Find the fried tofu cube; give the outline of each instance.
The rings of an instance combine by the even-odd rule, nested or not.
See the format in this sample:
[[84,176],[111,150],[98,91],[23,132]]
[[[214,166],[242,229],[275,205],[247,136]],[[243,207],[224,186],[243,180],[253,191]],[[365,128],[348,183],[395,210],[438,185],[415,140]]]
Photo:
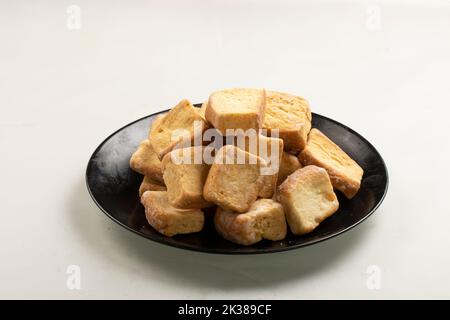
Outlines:
[[218,91],[211,94],[208,101],[205,112],[206,120],[210,123],[224,135],[226,135],[226,129],[240,129],[244,130],[253,129],[257,130],[261,128],[264,120],[265,100],[265,89],[254,89],[236,88],[226,90]]
[[279,187],[277,194],[277,199],[283,206],[290,229],[294,235],[300,235],[308,233],[314,230],[322,221],[330,216],[338,210],[339,205],[338,200],[331,184],[330,179],[325,169],[311,165],[297,170],[286,179]]
[[287,227],[283,208],[281,204],[271,199],[260,199],[253,203],[249,210],[245,213],[238,213],[218,207],[215,214],[214,221],[215,227],[219,234],[226,239],[232,242],[243,245],[251,245],[265,239],[275,241],[284,239],[286,237]]
[[204,224],[204,213],[199,209],[179,209],[171,206],[168,201],[167,192],[163,191],[145,191],[141,198],[141,202],[145,209],[146,218],[149,224],[155,229],[162,234],[170,237],[179,234],[187,234],[202,231]]
[[165,183],[167,187],[167,196],[170,204],[175,207],[185,209],[204,208],[212,205],[203,198],[203,188],[211,166],[207,164],[203,161],[203,147],[191,147],[174,150],[165,155],[162,161],[164,173],[163,175]]
[[148,139],[141,142],[137,150],[135,151],[130,159],[130,167],[135,171],[151,178],[162,183],[163,181],[162,164],[153,148],[150,143]]
[[277,138],[269,137],[256,133],[253,135],[234,136],[234,145],[246,151],[262,158],[266,163],[265,172],[262,171],[263,175],[265,176],[263,186],[259,194],[259,197],[266,198],[271,198],[276,191],[278,175],[280,167],[283,150],[283,140]]
[[338,146],[325,135],[317,129],[312,129],[309,135],[308,142],[305,149],[299,154],[300,161],[305,165],[316,165],[327,170],[334,188],[342,192],[346,197],[350,199],[354,197],[360,188],[362,176],[364,172],[362,168],[352,159]]
[[306,100],[301,97],[274,91],[266,91],[266,107],[263,128],[268,130],[270,136],[275,129],[278,129],[279,134],[279,138],[283,139],[285,150],[293,153],[297,153],[305,147],[307,140],[308,134],[311,128],[311,123],[312,117],[309,104]]
[[246,212],[256,200],[262,188],[264,181],[264,177],[261,173],[261,169],[266,165],[265,161],[259,157],[229,144],[220,149],[217,153],[206,180],[203,192],[204,197],[207,201],[212,202],[226,209],[239,212]]
[[185,99],[180,102],[172,109],[159,121],[151,128],[149,135],[149,140],[159,159],[162,160],[163,156],[174,148],[178,144],[186,140],[190,141],[194,139],[194,135],[201,135],[207,126],[205,121],[198,112],[188,100]]

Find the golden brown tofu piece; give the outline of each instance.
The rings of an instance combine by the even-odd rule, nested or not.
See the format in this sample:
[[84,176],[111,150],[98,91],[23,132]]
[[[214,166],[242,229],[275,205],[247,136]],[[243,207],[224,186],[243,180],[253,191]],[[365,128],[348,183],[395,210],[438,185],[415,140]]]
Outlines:
[[246,212],[257,198],[263,186],[264,177],[261,173],[261,168],[266,165],[264,159],[231,145],[226,145],[218,151],[210,170],[205,184],[203,194],[205,199],[229,210],[240,212]]
[[286,179],[279,187],[277,197],[284,209],[289,226],[293,234],[300,235],[308,233],[312,231],[325,219],[330,216],[338,210],[339,204],[328,175],[325,169],[311,165],[297,170]]
[[167,187],[167,194],[169,202],[172,206],[179,208],[186,209],[202,208],[213,205],[203,198],[203,188],[211,166],[207,164],[203,161],[203,146],[178,149],[174,150],[165,155],[162,161],[164,173],[164,180]]
[[148,139],[141,142],[137,150],[135,151],[130,159],[130,166],[133,170],[151,178],[162,183],[163,181],[162,165],[156,153],[153,149]]
[[184,99],[173,108],[159,121],[151,128],[149,135],[149,140],[159,159],[162,159],[165,154],[169,152],[178,144],[185,140],[190,142],[194,137],[194,135],[201,135],[207,126],[205,121],[195,108],[188,100]]
[[204,224],[204,213],[199,209],[179,209],[171,206],[168,201],[167,196],[167,192],[163,191],[145,191],[141,198],[141,202],[145,208],[146,219],[151,226],[159,232],[170,237],[179,234],[187,234],[202,231]]
[[251,245],[265,239],[275,241],[284,239],[286,237],[287,227],[284,212],[281,204],[271,199],[257,199],[246,213],[238,213],[218,207],[214,218],[215,228],[224,238],[232,242],[243,245]]
[[152,177],[145,176],[140,186],[139,191],[139,196],[143,196],[141,195],[146,191],[166,191],[166,188],[164,184],[151,178]]
[[264,118],[265,102],[265,89],[234,88],[215,92],[210,95],[205,112],[206,119],[210,123],[224,135],[226,135],[226,129],[243,129],[241,130],[254,129],[256,130],[262,127]]
[[273,130],[278,129],[279,131],[279,138],[283,139],[285,150],[293,153],[297,153],[305,147],[307,140],[308,134],[311,128],[311,123],[312,117],[309,104],[306,100],[301,97],[274,91],[266,91],[266,105],[264,123],[263,127],[268,130],[270,136]]
[[303,165],[315,165],[326,169],[330,177],[333,187],[343,193],[346,197],[350,199],[354,197],[358,191],[360,187],[363,174],[363,169],[338,146],[321,132],[317,129],[312,129],[309,135],[308,142],[304,150],[298,156]]

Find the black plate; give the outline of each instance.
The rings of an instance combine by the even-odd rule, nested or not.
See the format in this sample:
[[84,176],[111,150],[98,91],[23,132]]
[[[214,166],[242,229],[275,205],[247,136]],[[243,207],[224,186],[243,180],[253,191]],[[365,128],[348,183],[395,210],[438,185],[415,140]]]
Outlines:
[[127,229],[149,239],[168,245],[180,248],[212,253],[239,254],[262,253],[276,252],[298,248],[329,239],[346,231],[359,224],[373,213],[383,200],[388,188],[388,175],[386,166],[382,158],[375,148],[363,137],[351,129],[333,120],[317,114],[313,114],[313,126],[321,130],[353,158],[365,170],[360,191],[351,201],[337,192],[340,206],[338,212],[324,221],[312,232],[303,236],[295,236],[289,233],[285,240],[273,242],[264,240],[254,245],[246,247],[234,244],[223,239],[215,231],[211,220],[212,212],[206,212],[206,223],[203,232],[186,235],[178,235],[171,238],[160,234],[147,224],[145,217],[144,210],[139,200],[138,191],[142,176],[132,171],[129,166],[129,160],[132,154],[142,140],[146,138],[149,128],[157,113],[135,121],[118,130],[103,141],[90,158],[87,168],[86,175],[87,187],[93,199],[100,209],[110,218]]

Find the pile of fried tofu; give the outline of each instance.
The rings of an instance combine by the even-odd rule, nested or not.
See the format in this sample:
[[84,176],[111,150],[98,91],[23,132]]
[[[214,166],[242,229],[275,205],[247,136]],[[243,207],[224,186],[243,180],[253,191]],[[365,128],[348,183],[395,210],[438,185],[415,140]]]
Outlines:
[[289,94],[261,89],[236,88],[213,92],[207,101],[198,109],[187,100],[182,100],[168,112],[155,118],[149,131],[148,138],[141,143],[130,159],[130,167],[144,176],[139,192],[148,223],[159,232],[167,236],[199,232],[203,229],[205,221],[205,208],[213,208],[215,229],[223,238],[241,245],[251,245],[262,240],[280,241],[286,237],[288,226],[293,235],[302,235],[313,231],[322,221],[336,212],[339,206],[335,189],[349,199],[354,198],[360,187],[364,170],[337,145],[311,124],[312,117],[309,104],[304,98]]

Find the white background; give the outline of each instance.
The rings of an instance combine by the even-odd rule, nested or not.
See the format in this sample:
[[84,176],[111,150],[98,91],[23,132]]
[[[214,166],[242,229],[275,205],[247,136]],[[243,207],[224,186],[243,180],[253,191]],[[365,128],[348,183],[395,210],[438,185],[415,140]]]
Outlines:
[[[450,229],[449,182],[450,52],[450,1],[153,1],[2,1],[0,9],[0,298],[257,298],[450,298]],[[135,119],[172,106],[183,97],[201,103],[214,90],[237,86],[262,87],[290,92],[307,97],[314,112],[326,115],[352,127],[372,142],[384,157],[390,173],[389,194],[375,215],[352,231],[329,241],[306,248],[278,254],[250,256],[223,256],[190,252],[160,245],[139,237],[118,226],[98,210],[86,191],[84,176],[86,164],[95,147],[110,133]],[[81,267],[81,290],[68,290],[66,268],[73,264]],[[81,30],[70,30],[67,26],[67,7],[72,4],[81,7]],[[376,291],[367,286],[369,268],[372,264],[381,270],[381,287]]]

